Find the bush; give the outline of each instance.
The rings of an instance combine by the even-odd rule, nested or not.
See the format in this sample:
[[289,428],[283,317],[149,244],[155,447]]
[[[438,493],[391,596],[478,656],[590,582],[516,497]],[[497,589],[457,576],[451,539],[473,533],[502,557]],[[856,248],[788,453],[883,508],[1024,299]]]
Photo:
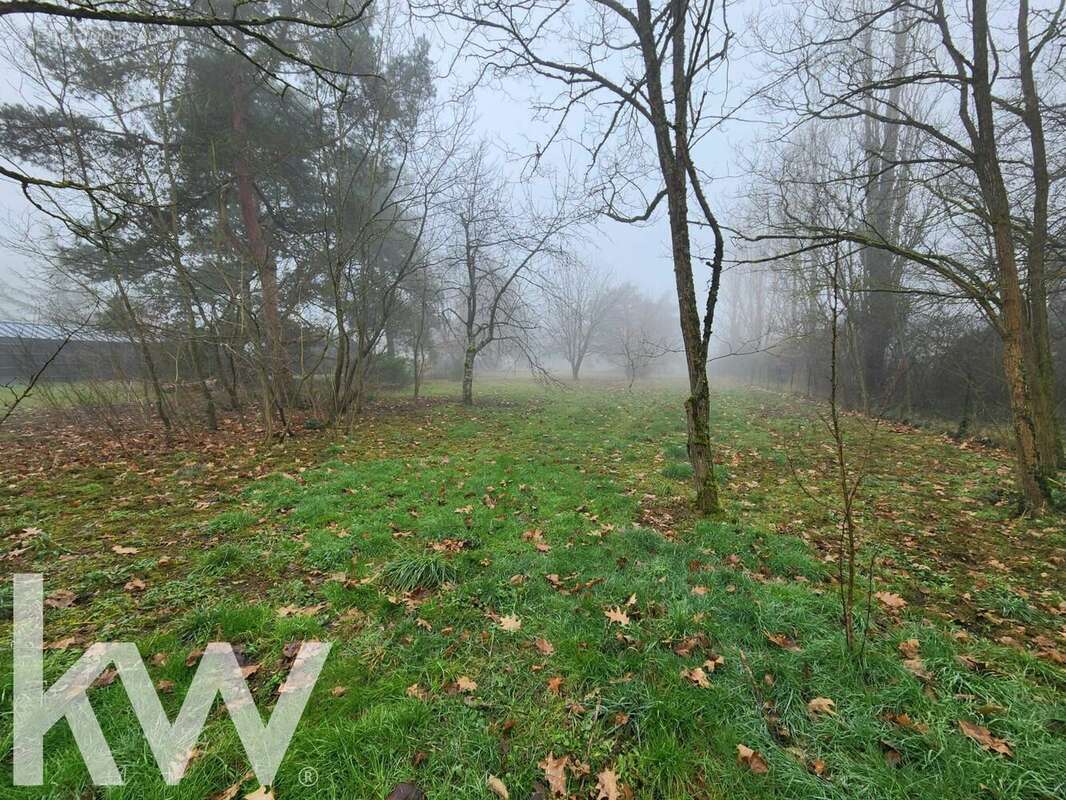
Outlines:
[[411,360],[405,357],[383,354],[375,357],[372,364],[369,375],[369,381],[371,385],[402,387],[409,385],[413,379],[413,364]]

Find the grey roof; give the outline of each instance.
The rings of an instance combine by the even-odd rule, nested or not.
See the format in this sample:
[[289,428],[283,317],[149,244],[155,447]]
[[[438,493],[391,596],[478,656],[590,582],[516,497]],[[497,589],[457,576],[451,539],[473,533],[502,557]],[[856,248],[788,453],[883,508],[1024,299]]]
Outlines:
[[130,341],[127,337],[103,332],[87,327],[78,328],[74,326],[65,327],[56,325],[8,321],[0,320],[0,338],[11,338],[23,340],[62,341],[72,331],[71,341],[124,343]]

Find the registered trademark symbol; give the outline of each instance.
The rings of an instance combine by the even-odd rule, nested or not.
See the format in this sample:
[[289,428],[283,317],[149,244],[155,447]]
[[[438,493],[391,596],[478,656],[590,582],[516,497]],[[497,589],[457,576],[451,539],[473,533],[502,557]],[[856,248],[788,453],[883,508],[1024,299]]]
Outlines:
[[300,770],[298,777],[299,783],[304,787],[310,787],[315,785],[318,780],[318,774],[316,769],[312,767],[305,767]]

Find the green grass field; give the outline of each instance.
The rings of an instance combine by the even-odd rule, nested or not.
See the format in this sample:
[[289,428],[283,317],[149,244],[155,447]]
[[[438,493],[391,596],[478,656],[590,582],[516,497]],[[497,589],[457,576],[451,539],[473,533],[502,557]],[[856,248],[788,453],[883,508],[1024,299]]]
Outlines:
[[[401,781],[416,784],[431,798],[492,798],[487,776],[498,776],[513,798],[551,797],[543,766],[565,757],[566,796],[598,798],[598,774],[614,771],[623,797],[675,800],[691,798],[1061,798],[1066,796],[1066,594],[1062,519],[1023,520],[1013,517],[1009,460],[1001,453],[958,446],[945,438],[848,417],[854,451],[868,475],[860,513],[864,564],[874,556],[876,589],[907,601],[899,610],[874,601],[863,659],[846,653],[837,602],[832,456],[813,405],[769,394],[728,392],[713,399],[727,519],[705,522],[690,515],[680,392],[668,387],[627,391],[607,387],[549,392],[528,382],[479,385],[479,403],[469,410],[454,402],[455,385],[437,384],[427,402],[390,400],[348,436],[313,430],[275,446],[231,434],[186,451],[113,449],[99,464],[7,448],[0,474],[4,572],[44,572],[46,593],[69,589],[77,599],[46,614],[45,642],[65,644],[45,655],[46,684],[56,679],[92,641],[136,641],[154,679],[175,685],[161,700],[173,716],[194,673],[185,657],[210,641],[231,641],[257,669],[249,682],[264,714],[287,671],[285,645],[311,638],[335,644],[272,790],[277,798],[383,799]],[[183,783],[165,787],[119,681],[89,693],[126,784],[94,788],[64,722],[46,738],[46,787],[11,787],[11,585],[3,586],[0,661],[0,798],[233,798],[258,789],[231,723],[217,705]],[[977,724],[1008,744],[1010,755],[996,754],[962,733],[959,722]],[[738,744],[758,753],[738,762]]]

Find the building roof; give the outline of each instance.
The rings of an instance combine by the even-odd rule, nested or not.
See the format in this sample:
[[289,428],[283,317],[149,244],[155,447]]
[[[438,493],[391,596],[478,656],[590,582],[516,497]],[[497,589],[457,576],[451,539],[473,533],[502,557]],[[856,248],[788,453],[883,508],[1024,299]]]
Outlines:
[[49,341],[63,341],[71,332],[70,341],[95,342],[126,343],[130,340],[123,336],[103,332],[87,327],[76,328],[76,326],[65,327],[56,325],[9,321],[0,320],[0,338],[12,338],[26,341],[30,340]]

